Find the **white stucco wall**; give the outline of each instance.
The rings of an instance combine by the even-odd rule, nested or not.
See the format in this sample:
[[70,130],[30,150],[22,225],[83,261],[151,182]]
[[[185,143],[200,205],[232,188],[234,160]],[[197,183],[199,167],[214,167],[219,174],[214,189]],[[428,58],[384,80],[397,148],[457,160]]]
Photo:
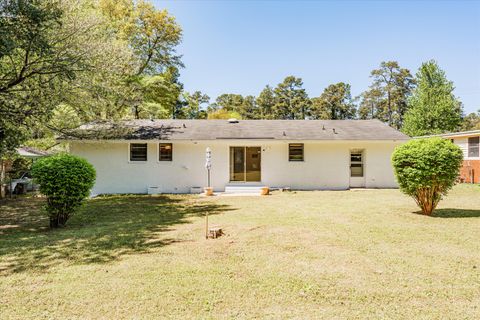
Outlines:
[[402,142],[384,141],[372,141],[358,142],[340,141],[334,142],[304,141],[304,162],[288,162],[288,143],[297,141],[216,141],[173,141],[173,162],[158,162],[158,142],[148,142],[148,162],[129,162],[129,142],[70,142],[70,153],[86,158],[97,169],[97,180],[92,194],[115,193],[146,193],[149,186],[158,186],[163,193],[188,193],[193,186],[202,187],[206,185],[207,175],[204,167],[206,146],[212,149],[212,185],[216,191],[222,191],[229,182],[229,146],[258,146],[262,147],[261,164],[262,184],[272,187],[290,187],[294,189],[348,189],[350,185],[350,149],[364,149],[364,165],[365,187],[370,188],[397,188],[390,160],[394,148]]

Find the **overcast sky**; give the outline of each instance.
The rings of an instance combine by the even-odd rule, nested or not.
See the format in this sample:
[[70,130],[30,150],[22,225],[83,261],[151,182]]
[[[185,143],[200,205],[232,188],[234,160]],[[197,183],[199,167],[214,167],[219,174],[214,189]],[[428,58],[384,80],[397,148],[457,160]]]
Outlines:
[[456,86],[455,94],[462,100],[466,113],[480,109],[480,1],[395,1],[335,1],[308,2],[288,1],[154,1],[157,8],[165,8],[176,17],[184,32],[183,42],[177,51],[183,55],[185,68],[181,70],[181,79],[187,91],[199,90],[208,94],[212,99],[223,93],[235,93],[256,95],[268,84],[274,86],[288,75],[294,75],[303,79],[305,87],[311,97],[318,96],[330,83],[343,82],[351,83],[353,95],[358,95],[371,84],[370,71],[378,66],[381,61],[395,60],[414,74],[422,62],[432,59],[436,60]]

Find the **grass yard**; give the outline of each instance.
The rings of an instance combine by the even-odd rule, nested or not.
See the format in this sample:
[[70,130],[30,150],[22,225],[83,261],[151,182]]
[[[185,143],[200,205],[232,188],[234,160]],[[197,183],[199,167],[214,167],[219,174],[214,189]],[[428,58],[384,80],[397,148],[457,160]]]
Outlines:
[[[202,198],[194,196],[116,196],[93,199],[63,229],[51,231],[46,228],[48,221],[41,214],[42,199],[21,199],[7,202],[0,206],[0,319],[13,319],[188,318],[337,318],[480,319],[480,186],[460,185],[441,204],[434,217],[418,215],[413,201],[396,190],[374,190],[277,193],[268,197],[228,197]],[[226,235],[216,240],[204,240],[204,211],[210,211],[210,223],[224,227]]]

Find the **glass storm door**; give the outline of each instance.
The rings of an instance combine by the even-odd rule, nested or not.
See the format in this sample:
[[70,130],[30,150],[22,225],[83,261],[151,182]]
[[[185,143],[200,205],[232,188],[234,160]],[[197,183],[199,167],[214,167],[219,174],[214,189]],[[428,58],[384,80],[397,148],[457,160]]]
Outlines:
[[363,150],[350,150],[350,188],[365,188],[364,160],[364,154]]
[[245,182],[257,182],[261,181],[261,147],[230,147],[230,181]]

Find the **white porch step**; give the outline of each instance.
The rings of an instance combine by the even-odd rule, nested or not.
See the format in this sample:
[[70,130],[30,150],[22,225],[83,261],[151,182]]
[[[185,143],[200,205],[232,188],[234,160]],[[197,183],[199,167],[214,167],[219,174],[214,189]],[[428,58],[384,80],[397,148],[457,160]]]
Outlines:
[[266,186],[260,184],[250,185],[252,184],[247,184],[243,185],[239,184],[229,184],[225,186],[225,193],[231,193],[229,194],[238,193],[253,193],[258,194],[260,193],[262,188]]

